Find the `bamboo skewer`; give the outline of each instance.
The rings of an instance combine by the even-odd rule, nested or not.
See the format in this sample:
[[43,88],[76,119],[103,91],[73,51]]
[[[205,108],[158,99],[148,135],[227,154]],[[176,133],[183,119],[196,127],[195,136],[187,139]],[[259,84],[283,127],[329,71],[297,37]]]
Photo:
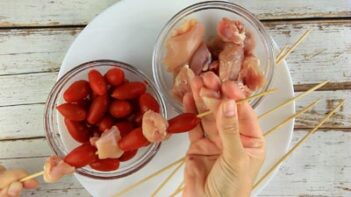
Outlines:
[[40,172],[35,173],[25,177],[21,179],[20,178],[20,182],[22,182],[35,178],[43,175],[44,173],[44,171],[40,171]]
[[284,161],[302,144],[313,134],[318,130],[320,126],[326,122],[344,103],[345,101],[343,100],[331,111],[322,119],[316,127],[312,129],[296,144],[281,158],[259,179],[254,185],[252,189],[254,189],[268,176]]
[[283,55],[285,54],[288,49],[288,46],[284,46],[286,47],[283,47],[276,57],[275,61],[277,62],[277,60],[279,60],[282,56]]
[[179,164],[166,178],[157,188],[151,195],[153,197],[155,197],[159,191],[163,188],[164,185],[168,183],[168,181],[172,178],[175,173],[177,173],[177,172],[184,163],[184,160],[182,160]]
[[182,186],[176,190],[173,194],[170,195],[170,197],[174,197],[178,194],[184,190],[184,185]]
[[288,117],[280,123],[279,124],[275,126],[271,129],[264,133],[264,135],[265,137],[273,133],[273,131],[275,131],[284,125],[292,120],[292,119],[297,117],[304,113],[310,109],[317,104],[320,100],[321,99],[318,99],[308,105],[298,112]]
[[267,111],[262,114],[258,116],[259,119],[264,117],[270,114],[280,108],[287,105],[288,104],[294,101],[304,97],[305,96],[328,83],[328,81],[324,81],[319,84],[300,94],[287,100],[280,104],[268,111]]
[[298,45],[310,34],[312,30],[310,29],[311,30],[307,30],[288,50],[276,60],[276,64],[280,64],[293,50],[295,50]]
[[146,177],[142,179],[127,187],[121,191],[114,195],[114,197],[116,197],[121,196],[137,186],[158,175],[169,169],[174,166],[184,161],[185,157],[182,158],[170,164],[158,171],[149,175]]

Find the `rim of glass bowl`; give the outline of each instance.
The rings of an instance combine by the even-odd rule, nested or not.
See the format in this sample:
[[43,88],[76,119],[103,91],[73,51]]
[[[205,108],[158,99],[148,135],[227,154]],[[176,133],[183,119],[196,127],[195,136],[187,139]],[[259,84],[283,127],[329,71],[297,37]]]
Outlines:
[[[160,77],[162,70],[161,66],[165,66],[162,61],[158,61],[161,51],[165,49],[163,45],[166,41],[168,36],[176,25],[185,17],[191,14],[202,10],[213,9],[218,9],[227,11],[232,12],[238,15],[243,18],[253,26],[256,30],[256,31],[261,33],[260,37],[263,38],[264,47],[268,54],[267,67],[265,71],[265,75],[266,83],[259,91],[255,91],[254,94],[265,91],[269,88],[273,77],[275,63],[273,54],[273,43],[271,38],[265,29],[262,23],[250,12],[246,9],[236,4],[230,2],[220,1],[205,1],[203,2],[197,3],[189,6],[183,9],[176,14],[167,22],[158,35],[156,43],[153,50],[152,65],[153,77],[156,83],[157,88],[166,93],[162,94],[166,97],[167,101],[175,101],[168,89],[164,86],[162,81]],[[253,108],[257,107],[261,102],[263,100],[264,96],[253,100],[250,103]],[[182,107],[179,101],[171,105],[179,112],[182,112]]]
[[[167,110],[165,102],[162,96],[158,90],[153,82],[142,72],[136,68],[126,63],[118,61],[102,59],[103,60],[96,60],[83,63],[74,68],[67,72],[57,81],[49,94],[45,107],[45,112],[44,121],[46,136],[51,148],[55,153],[57,155],[61,156],[66,155],[62,149],[63,143],[60,137],[60,135],[56,134],[58,130],[57,124],[56,107],[56,103],[59,96],[63,92],[62,90],[65,84],[70,80],[77,74],[84,70],[96,68],[100,66],[112,66],[117,68],[121,68],[128,71],[141,77],[141,80],[145,80],[148,84],[156,98],[159,102],[161,107],[161,114],[167,119]],[[84,168],[80,168],[75,171],[84,176],[97,179],[113,179],[125,177],[139,170],[143,167],[155,156],[159,149],[162,143],[154,143],[150,145],[147,151],[140,159],[133,163],[132,167],[127,168],[123,171],[119,172],[114,172],[110,175],[106,172],[91,171]]]

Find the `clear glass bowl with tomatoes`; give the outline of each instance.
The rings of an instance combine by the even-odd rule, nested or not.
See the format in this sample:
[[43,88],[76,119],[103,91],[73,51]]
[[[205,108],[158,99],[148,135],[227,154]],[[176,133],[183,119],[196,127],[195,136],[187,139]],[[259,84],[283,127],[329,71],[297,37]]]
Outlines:
[[112,179],[124,177],[129,175],[140,169],[150,161],[155,155],[159,149],[161,143],[154,143],[134,151],[126,151],[117,159],[102,159],[97,158],[96,154],[97,149],[92,146],[92,138],[101,136],[104,132],[113,126],[117,127],[122,138],[133,130],[141,127],[141,116],[145,109],[145,93],[152,96],[157,102],[159,106],[159,112],[163,117],[167,118],[166,105],[161,95],[151,80],[143,73],[134,67],[125,63],[111,60],[98,60],[84,63],[76,67],[69,71],[58,80],[52,89],[46,103],[44,119],[46,135],[49,143],[55,154],[65,159],[65,161],[70,163],[77,167],[76,172],[85,176],[98,179]]

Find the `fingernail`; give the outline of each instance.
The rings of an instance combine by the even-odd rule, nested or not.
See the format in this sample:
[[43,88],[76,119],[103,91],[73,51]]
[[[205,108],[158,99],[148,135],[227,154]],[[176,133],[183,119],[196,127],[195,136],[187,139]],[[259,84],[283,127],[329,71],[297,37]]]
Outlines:
[[230,100],[226,101],[222,106],[223,108],[223,114],[227,117],[231,117],[235,116],[236,112],[236,104],[234,100]]

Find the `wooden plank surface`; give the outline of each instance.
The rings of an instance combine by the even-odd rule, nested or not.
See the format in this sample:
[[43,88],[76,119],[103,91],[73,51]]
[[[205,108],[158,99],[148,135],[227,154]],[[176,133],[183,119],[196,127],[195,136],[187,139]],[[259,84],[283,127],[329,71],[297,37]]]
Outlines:
[[[52,26],[75,25],[86,25],[93,17],[97,15],[103,10],[119,0],[101,0],[97,1],[93,0],[73,0],[69,1],[61,0],[28,0],[24,1],[20,0],[13,0],[9,1],[5,0],[0,0],[0,27],[36,26]],[[348,0],[340,0],[336,2],[328,0],[319,0],[313,1],[297,0],[293,1],[267,0],[263,1],[259,0],[253,0],[249,3],[244,0],[230,0],[246,8],[258,16],[258,18],[267,20],[276,19],[317,18],[331,18],[350,17],[351,15],[350,4]]]
[[[329,132],[319,131],[292,155],[279,171],[277,175],[260,196],[347,196],[350,194],[351,182],[351,166],[350,164],[351,156],[347,150],[351,145],[351,132],[347,132],[340,130],[337,131],[333,130]],[[50,154],[47,145],[42,138],[34,140],[21,140],[9,142],[0,141],[0,147],[8,146],[8,151],[0,150],[0,155],[4,154],[7,159],[0,158],[0,163],[15,168],[25,166],[28,171],[33,172],[40,170],[46,155]],[[25,192],[25,196],[35,195],[36,196],[69,195],[78,195],[89,196],[74,178],[70,176],[55,184],[43,184],[38,190]],[[297,130],[294,135],[293,144],[305,134],[307,130]],[[31,147],[30,149],[25,147]]]

